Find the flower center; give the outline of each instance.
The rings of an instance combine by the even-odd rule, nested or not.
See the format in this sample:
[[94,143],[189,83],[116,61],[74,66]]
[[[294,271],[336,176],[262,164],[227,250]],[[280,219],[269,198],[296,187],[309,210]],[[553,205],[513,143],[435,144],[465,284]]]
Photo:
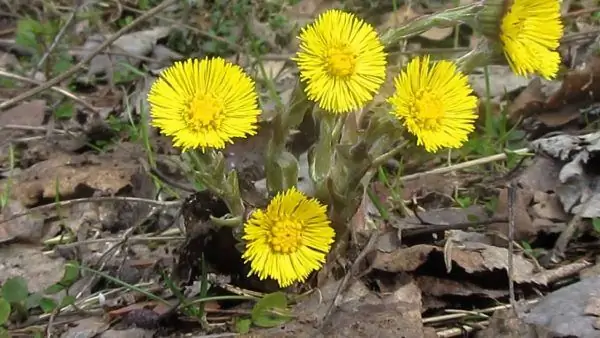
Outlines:
[[283,254],[289,254],[297,251],[302,243],[302,232],[303,228],[301,223],[289,220],[280,220],[275,222],[274,226],[271,229],[271,233],[269,237],[269,243],[273,251]]
[[415,118],[423,129],[434,130],[440,125],[445,112],[443,101],[438,94],[433,92],[428,88],[426,88],[417,93],[412,109]]
[[341,46],[341,47],[332,49],[328,54],[327,61],[327,68],[329,73],[337,77],[346,77],[351,75],[354,73],[356,64],[356,58],[354,54],[351,49],[347,46]]
[[215,99],[212,95],[198,95],[191,100],[187,114],[187,122],[193,129],[200,130],[208,128],[216,128],[222,117],[223,107],[219,100]]

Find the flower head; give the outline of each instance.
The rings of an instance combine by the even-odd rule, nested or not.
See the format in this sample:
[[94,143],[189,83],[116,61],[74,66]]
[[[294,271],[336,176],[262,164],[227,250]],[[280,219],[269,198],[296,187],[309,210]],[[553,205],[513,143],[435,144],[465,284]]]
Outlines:
[[256,134],[259,112],[254,81],[246,75],[240,67],[230,63],[221,58],[206,58],[201,60],[191,59],[181,62],[177,62],[165,70],[153,84],[148,95],[148,100],[151,107],[152,125],[161,129],[162,134],[173,137],[174,145],[184,150],[196,148],[209,148],[222,149],[236,137],[245,137]]
[[318,17],[314,23],[303,28],[299,36],[300,42],[300,49],[295,60],[299,67],[301,79],[306,83],[306,93],[309,99],[317,102],[322,109],[335,113],[343,113],[360,108],[372,99],[383,83],[385,79],[386,56],[383,45],[373,27],[353,14],[343,12],[339,10],[329,10]]
[[284,192],[276,195],[265,210],[258,210],[253,213],[245,225],[243,238],[247,243],[243,258],[252,265],[250,273],[257,274],[260,279],[271,278],[275,279],[281,287],[286,287],[297,281],[304,281],[312,271],[320,268],[325,261],[326,254],[329,250],[335,234],[326,215],[326,207],[314,199],[309,199],[294,187]]
[[543,77],[549,79],[554,77],[559,69],[560,57],[556,50],[559,45],[559,41],[563,34],[563,26],[560,19],[560,0],[514,0],[511,6],[507,9],[501,22],[500,31],[500,37],[506,57],[511,67],[516,74],[525,76],[536,72]]
[[458,148],[467,140],[469,134],[474,128],[473,124],[476,117],[474,111],[478,101],[473,95],[466,76],[458,71],[456,65],[449,61],[439,61],[430,66],[429,56],[425,56],[412,59],[407,66],[394,80],[395,92],[387,101],[393,106],[393,112],[404,124],[409,132],[417,136],[419,145],[423,145],[428,152],[434,152],[443,147]]

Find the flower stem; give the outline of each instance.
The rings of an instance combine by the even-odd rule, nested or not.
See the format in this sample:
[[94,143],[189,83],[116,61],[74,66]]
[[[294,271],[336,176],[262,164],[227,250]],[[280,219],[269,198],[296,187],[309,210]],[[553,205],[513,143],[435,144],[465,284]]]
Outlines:
[[394,157],[403,150],[406,149],[407,144],[408,146],[409,141],[405,140],[400,144],[395,147],[391,150],[377,157],[372,161],[371,168],[375,169],[387,162],[390,159]]
[[475,18],[475,14],[483,7],[480,3],[475,3],[468,5],[462,6],[425,16],[422,16],[411,21],[399,28],[395,29],[391,29],[382,35],[382,41],[385,46],[389,46],[397,43],[400,41],[422,33],[434,27],[451,27],[464,22],[469,21]]

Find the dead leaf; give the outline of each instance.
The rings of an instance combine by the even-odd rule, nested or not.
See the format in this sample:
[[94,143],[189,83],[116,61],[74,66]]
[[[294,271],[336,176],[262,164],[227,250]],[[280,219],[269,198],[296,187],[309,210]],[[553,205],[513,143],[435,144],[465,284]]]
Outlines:
[[586,62],[577,69],[572,70],[567,73],[563,79],[561,88],[550,96],[546,103],[545,108],[556,110],[566,104],[585,101],[597,101],[600,97],[600,56],[593,54],[586,60]]
[[550,156],[560,168],[558,175],[556,192],[565,211],[574,214],[579,214],[585,218],[591,218],[600,217],[600,188],[597,183],[600,177],[595,170],[596,163],[595,159],[600,149],[600,132],[579,136],[561,134],[536,140],[531,145],[536,152]]
[[2,210],[0,217],[0,243],[1,243],[13,240],[19,240],[22,242],[35,243],[42,239],[44,235],[45,226],[43,217],[38,216],[32,213],[17,218],[11,219],[15,215],[24,213],[28,210],[18,201],[11,200]]
[[23,103],[12,108],[2,112],[0,115],[0,146],[6,144],[11,141],[12,138],[25,134],[23,131],[15,130],[3,130],[1,126],[10,125],[30,126],[31,127],[41,126],[44,121],[46,102],[43,100],[35,100]]
[[528,85],[507,107],[507,114],[509,119],[515,124],[521,118],[537,113],[543,105],[546,98],[541,89],[542,85],[540,78],[534,78]]
[[100,155],[90,154],[74,155],[60,154],[60,155],[38,163],[24,170],[14,179],[13,185],[20,188],[11,190],[11,196],[26,206],[34,205],[44,200],[53,200],[57,197],[63,199],[81,197],[90,197],[95,190],[105,194],[115,194],[125,187],[130,186],[133,175],[140,170],[140,165],[136,160],[122,154],[108,154]]
[[523,317],[525,322],[545,329],[551,332],[552,336],[595,337],[600,336],[600,331],[595,326],[598,317],[585,315],[585,310],[589,303],[590,298],[597,297],[600,287],[600,276],[587,278],[546,295],[543,299],[532,307]]
[[0,285],[8,278],[19,276],[25,278],[28,282],[28,290],[32,293],[41,292],[51,285],[61,280],[64,270],[64,259],[57,257],[52,257],[43,253],[41,247],[22,244],[12,244],[7,246],[0,246]]
[[[516,198],[513,206],[515,214],[515,225],[514,240],[519,241],[529,241],[537,235],[532,226],[532,220],[527,210],[533,198],[533,192],[528,186],[516,186]],[[496,209],[494,214],[494,218],[503,219],[508,219],[508,188],[503,188],[498,197]],[[508,233],[508,222],[498,222],[489,225],[488,229],[504,235]],[[505,245],[506,241],[502,237],[494,236],[493,243],[499,245]]]
[[[493,98],[498,97],[503,97],[505,94],[510,93],[520,88],[528,86],[529,82],[527,78],[516,75],[508,66],[496,65],[491,65],[487,67],[490,80],[490,93],[489,97]],[[488,97],[486,90],[486,78],[484,72],[480,70],[475,70],[468,77],[474,91],[480,97]]]
[[102,318],[98,317],[89,317],[73,322],[66,332],[61,335],[62,338],[79,338],[83,336],[88,337],[93,337],[102,333],[107,330],[110,326],[110,324],[106,323]]
[[[451,250],[445,252],[451,256],[447,258],[470,274],[477,272],[490,272],[496,270],[500,270],[507,271],[507,249],[476,242],[464,242],[452,245]],[[391,272],[410,272],[414,271],[434,256],[438,257],[432,261],[443,263],[444,248],[428,245],[416,245],[411,247],[398,249],[390,253],[377,252],[372,261],[372,267],[379,270]],[[517,283],[535,283],[543,285],[547,282],[545,277],[536,278],[534,273],[535,269],[534,265],[520,255],[516,254],[513,257],[514,273],[513,280]],[[445,271],[443,265],[435,268],[438,271]]]
[[429,276],[417,276],[415,278],[417,283],[423,294],[439,297],[444,296],[473,296],[473,295],[491,298],[499,298],[504,297],[508,294],[508,290],[501,290],[485,289],[472,283],[460,281],[461,282]]
[[401,337],[412,338],[423,337],[423,327],[421,315],[421,293],[415,282],[409,279],[383,298],[372,293],[360,298],[341,304],[331,316],[329,321],[323,328],[323,334],[328,337],[348,337],[355,336],[378,337]]
[[[139,31],[124,35],[118,38],[110,47],[110,51],[123,54],[129,54],[135,56],[146,56],[152,52],[158,40],[167,36],[170,32],[172,28],[159,26],[148,30]],[[119,67],[118,63],[126,63],[135,67],[141,62],[140,58],[124,56],[125,55],[113,55],[105,53],[100,53],[93,58],[90,62],[87,77],[90,78],[99,74],[107,74],[110,80],[114,71]],[[100,35],[91,35],[87,40],[82,47],[83,51],[80,55],[81,60],[86,57],[106,39]]]

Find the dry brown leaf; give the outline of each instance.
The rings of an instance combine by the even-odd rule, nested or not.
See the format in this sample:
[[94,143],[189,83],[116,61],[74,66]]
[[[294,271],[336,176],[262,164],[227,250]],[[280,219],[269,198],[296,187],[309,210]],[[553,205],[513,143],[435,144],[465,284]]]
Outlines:
[[451,295],[454,296],[471,296],[475,295],[480,296],[484,296],[490,298],[498,298],[506,296],[508,292],[507,290],[499,290],[485,289],[472,283],[461,281],[457,281],[446,279],[429,276],[417,276],[415,278],[419,287],[424,295],[425,294],[438,297]]
[[[32,127],[41,126],[44,121],[46,101],[42,100],[34,100],[32,101],[23,103],[0,113],[0,126],[11,125],[31,126]],[[23,134],[23,131],[13,130],[0,130],[0,146],[10,141],[11,138],[16,137]]]
[[550,109],[557,110],[566,104],[579,102],[589,100],[594,101],[600,98],[600,55],[591,55],[580,68],[569,71],[564,77],[561,88],[550,96],[546,103],[545,108]]
[[44,218],[31,213],[23,216],[12,219],[13,216],[24,213],[28,210],[18,201],[12,200],[2,209],[0,216],[0,243],[8,241],[17,240],[22,242],[35,243],[43,238],[45,230]]
[[[398,249],[390,253],[377,252],[372,262],[372,268],[390,272],[409,272],[414,271],[428,260],[433,255],[451,255],[447,258],[468,273],[483,272],[497,270],[502,270],[507,271],[507,260],[508,254],[507,249],[476,242],[463,242],[452,246],[451,250],[444,253],[444,248],[428,245],[418,245],[411,247]],[[544,285],[546,282],[546,277],[542,278],[534,278],[534,265],[520,255],[516,254],[513,257],[514,274],[513,280],[518,283],[536,283]],[[443,272],[444,267],[437,268]],[[443,261],[443,259],[436,259],[436,261]]]
[[115,194],[120,190],[130,185],[132,177],[140,169],[140,165],[136,160],[117,154],[108,154],[100,155],[90,154],[76,155],[60,154],[45,161],[37,163],[21,172],[11,184],[19,189],[11,189],[11,197],[30,207],[45,200],[55,200],[57,191],[60,198],[85,197],[90,197],[93,192],[98,191],[104,194]]
[[[515,225],[514,240],[520,241],[524,240],[529,241],[537,235],[532,226],[532,220],[527,210],[533,198],[533,192],[529,187],[525,186],[516,187],[516,198],[513,206],[515,214]],[[508,219],[508,188],[504,188],[500,193],[498,197],[496,209],[494,214],[494,218],[503,219]],[[490,225],[487,229],[503,234],[508,234],[508,222],[498,222]],[[493,239],[493,243],[499,245],[503,245],[507,242],[502,237],[494,236]]]
[[545,102],[546,98],[542,91],[542,83],[540,79],[536,78],[531,81],[528,85],[507,107],[507,114],[509,119],[514,123],[515,123],[522,118],[538,112]]

